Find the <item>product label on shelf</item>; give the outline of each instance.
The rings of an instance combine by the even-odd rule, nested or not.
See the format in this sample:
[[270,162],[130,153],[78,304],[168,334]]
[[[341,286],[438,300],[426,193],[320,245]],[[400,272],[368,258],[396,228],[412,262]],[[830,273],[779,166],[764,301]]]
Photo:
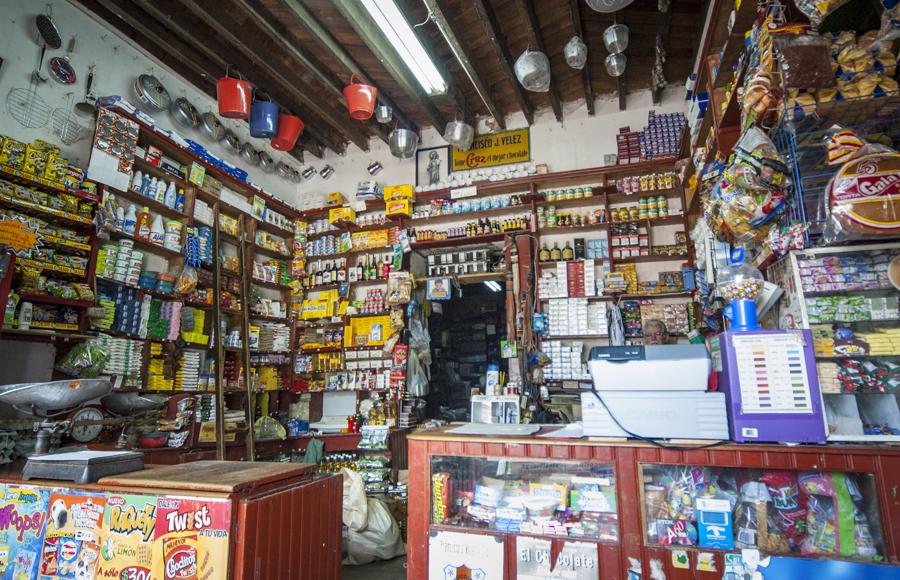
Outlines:
[[8,219],[3,216],[0,220],[0,245],[10,246],[18,255],[26,255],[27,252],[37,247],[39,243],[39,237],[35,226],[16,219]]
[[516,539],[517,569],[517,580],[528,580],[564,579],[573,580],[599,580],[599,572],[598,551],[597,544],[586,542],[578,542],[566,541],[556,558],[555,562],[551,562],[551,541],[519,535]]
[[227,570],[230,535],[230,501],[201,498],[185,498],[164,496],[158,499],[155,538],[153,549],[153,578],[164,580],[194,580],[202,578],[224,578]]
[[106,536],[102,544],[98,578],[150,580],[152,564],[152,546],[156,528],[157,496],[147,495],[109,496],[104,521]]
[[502,580],[504,576],[504,539],[500,536],[442,531],[431,532],[429,539],[428,580],[455,580],[460,579],[483,580]]
[[759,334],[737,335],[732,337],[741,396],[742,413],[813,413],[812,401],[802,338],[787,332],[786,334]]
[[484,168],[515,163],[522,163],[530,161],[530,133],[529,128],[525,128],[478,136],[474,140],[470,149],[464,151],[451,146],[451,153],[452,171],[460,171],[478,168]]
[[49,504],[49,491],[28,486],[0,485],[2,496],[0,503],[0,580],[16,580],[20,578],[32,578],[36,577],[42,540],[47,522],[47,511]]

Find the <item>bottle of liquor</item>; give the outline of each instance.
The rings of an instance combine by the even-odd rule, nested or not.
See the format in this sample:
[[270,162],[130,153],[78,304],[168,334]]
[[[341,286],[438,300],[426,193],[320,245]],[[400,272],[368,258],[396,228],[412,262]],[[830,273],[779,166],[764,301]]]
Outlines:
[[558,242],[554,242],[554,244],[550,254],[551,261],[557,261],[561,260],[562,256],[561,251],[558,246]]
[[547,246],[546,242],[544,242],[541,247],[539,253],[539,261],[544,262],[550,261],[550,252]]
[[574,251],[569,242],[567,241],[562,251],[562,259],[568,261],[574,259]]
[[345,282],[347,279],[346,258],[341,258],[339,262],[339,267],[337,273],[337,282]]

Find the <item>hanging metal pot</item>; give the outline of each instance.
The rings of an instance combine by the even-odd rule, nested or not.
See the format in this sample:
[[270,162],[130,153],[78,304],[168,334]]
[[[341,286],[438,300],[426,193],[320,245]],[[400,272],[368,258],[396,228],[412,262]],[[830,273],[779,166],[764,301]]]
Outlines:
[[392,110],[390,106],[384,105],[378,105],[375,110],[375,116],[378,123],[384,124],[389,123],[392,119]]
[[235,134],[229,129],[225,131],[224,140],[225,149],[234,154],[240,153],[241,147],[242,144]]
[[149,112],[157,112],[168,109],[171,103],[171,99],[169,93],[157,78],[151,75],[143,74],[137,77],[133,85],[135,95],[145,110]]
[[551,72],[549,59],[543,52],[533,51],[526,49],[515,62],[514,69],[517,78],[524,88],[533,92],[548,92],[551,80]]
[[200,117],[195,107],[184,97],[180,97],[172,102],[170,109],[170,113],[175,121],[181,126],[189,128],[196,128],[200,123]]
[[287,164],[280,160],[275,166],[275,173],[280,177],[284,179],[289,179],[291,176],[293,170]]
[[200,119],[201,123],[200,128],[202,134],[209,139],[213,141],[221,141],[225,136],[225,129],[221,122],[215,114],[211,112],[207,112],[202,114]]
[[470,125],[462,121],[455,120],[448,123],[443,136],[444,140],[461,150],[465,151],[471,147],[475,134],[474,128]]
[[259,165],[259,152],[254,149],[249,143],[245,143],[240,150],[240,156],[246,161],[252,165]]
[[333,175],[335,171],[333,167],[329,165],[325,165],[319,172],[320,178],[327,180]]
[[259,89],[255,90],[253,100],[251,104],[250,117],[249,121],[251,137],[257,138],[270,139],[274,137],[278,132],[279,106],[264,92]]
[[316,175],[316,171],[314,168],[310,167],[306,167],[302,172],[301,174],[304,179],[310,179],[314,176]]
[[623,52],[627,49],[629,40],[629,30],[627,26],[623,24],[614,24],[605,29],[603,35],[603,40],[607,51],[613,54]]
[[605,60],[605,66],[608,73],[609,74],[614,77],[620,77],[625,71],[627,62],[626,57],[623,53],[609,54]]
[[268,173],[272,173],[274,170],[274,161],[270,155],[264,151],[260,151],[258,157],[259,161],[259,165],[263,172]]
[[588,48],[579,36],[573,36],[564,47],[564,56],[567,64],[572,68],[578,70],[583,69],[587,61],[588,55]]
[[585,0],[589,7],[598,12],[605,13],[610,13],[615,12],[624,8],[633,2],[633,0]]
[[414,132],[408,129],[398,128],[392,131],[389,136],[389,145],[391,153],[396,157],[402,159],[410,158],[414,156],[418,145],[418,135]]

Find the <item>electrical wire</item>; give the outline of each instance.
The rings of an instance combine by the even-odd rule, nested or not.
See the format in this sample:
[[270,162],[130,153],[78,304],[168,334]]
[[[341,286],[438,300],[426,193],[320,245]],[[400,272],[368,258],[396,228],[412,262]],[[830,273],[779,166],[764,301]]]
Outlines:
[[672,445],[661,443],[665,439],[648,437],[637,434],[624,427],[615,416],[607,404],[599,394],[593,385],[590,391],[602,405],[616,426],[632,438],[642,441],[660,448],[679,451],[684,451],[699,450],[717,447],[731,442],[729,441],[721,440],[708,444],[693,446],[684,446]]

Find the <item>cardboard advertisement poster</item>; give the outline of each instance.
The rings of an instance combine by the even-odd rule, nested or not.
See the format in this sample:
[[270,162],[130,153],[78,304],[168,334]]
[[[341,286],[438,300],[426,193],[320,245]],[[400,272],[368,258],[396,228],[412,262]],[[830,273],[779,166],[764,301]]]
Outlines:
[[106,495],[97,495],[85,493],[74,493],[66,490],[50,493],[48,510],[38,578],[42,580],[90,580],[95,578],[100,558],[100,545],[103,535],[103,520],[107,499]]
[[192,498],[165,496],[158,498],[155,537],[153,548],[153,580],[192,580],[226,578],[228,564],[231,518],[229,501],[206,498]]
[[96,578],[113,578],[117,580],[150,580],[155,578],[152,574],[152,547],[156,531],[158,495],[109,495],[104,518],[105,537],[101,545],[99,570]]
[[502,536],[463,533],[444,531],[432,531],[429,535],[428,580],[501,580],[504,576],[504,541]]
[[26,486],[14,485],[0,485],[0,551],[0,580],[29,580],[37,575],[42,541],[47,520],[47,512],[50,494],[49,490]]

